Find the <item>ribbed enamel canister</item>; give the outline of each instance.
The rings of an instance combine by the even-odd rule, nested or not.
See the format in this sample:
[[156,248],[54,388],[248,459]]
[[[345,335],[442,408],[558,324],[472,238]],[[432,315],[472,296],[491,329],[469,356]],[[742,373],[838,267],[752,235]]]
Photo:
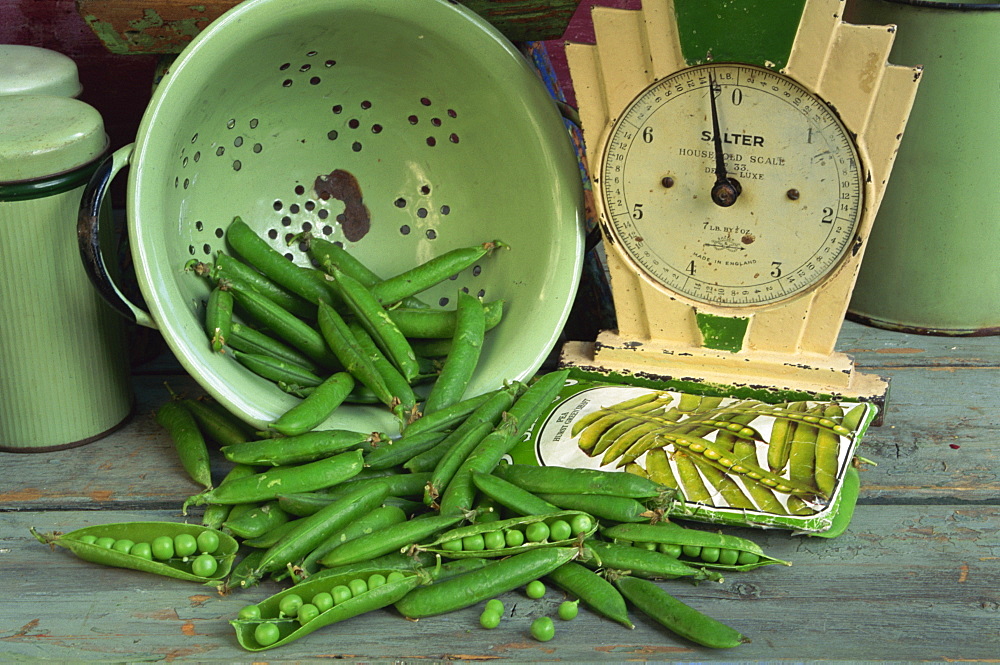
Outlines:
[[71,447],[94,441],[120,426],[130,414],[132,401],[123,323],[94,289],[81,263],[76,234],[76,218],[84,186],[108,146],[101,115],[92,107],[72,97],[55,95],[0,94],[0,450],[14,452],[39,452]]
[[853,0],[845,19],[853,23],[894,24],[898,27],[890,57],[891,62],[924,64],[923,77],[873,229],[849,309],[849,317],[880,327],[916,333],[946,335],[1000,335],[1000,189],[996,185],[996,161],[1000,146],[1000,104],[997,69],[1000,64],[1000,2],[946,2],[938,0]]

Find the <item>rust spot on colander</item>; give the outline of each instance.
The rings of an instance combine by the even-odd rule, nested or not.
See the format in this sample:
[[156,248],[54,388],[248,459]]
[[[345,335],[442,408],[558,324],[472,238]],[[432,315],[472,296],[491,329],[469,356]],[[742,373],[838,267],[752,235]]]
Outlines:
[[345,238],[349,241],[356,242],[362,239],[370,229],[370,212],[364,204],[360,186],[354,175],[345,170],[337,169],[328,174],[320,175],[315,179],[314,188],[317,195],[324,200],[335,199],[344,203],[345,209],[343,213],[338,216]]

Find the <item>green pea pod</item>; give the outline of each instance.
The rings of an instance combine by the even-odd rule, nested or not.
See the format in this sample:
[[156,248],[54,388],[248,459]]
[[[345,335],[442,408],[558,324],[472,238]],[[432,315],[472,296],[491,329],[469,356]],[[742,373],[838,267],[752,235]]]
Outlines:
[[332,486],[358,474],[363,467],[363,451],[354,450],[303,465],[278,467],[261,473],[224,482],[214,489],[189,497],[182,506],[182,511],[185,515],[188,505],[253,503],[275,499],[281,494],[297,492],[308,492]]
[[289,564],[297,564],[311,551],[333,533],[343,528],[352,521],[369,512],[382,503],[388,495],[388,486],[383,484],[376,488],[364,488],[351,492],[312,515],[296,521],[297,526],[271,547],[251,576],[261,577],[265,574],[284,569]]
[[[233,506],[217,504],[208,506],[205,509],[202,516],[202,525],[214,529],[219,529],[228,517]],[[234,479],[247,476],[257,472],[254,467],[248,465],[236,464],[224,477],[223,482],[228,479]]]
[[416,455],[426,451],[442,441],[448,435],[440,432],[428,432],[414,435],[405,434],[397,440],[387,440],[367,453],[365,457],[366,466],[373,470],[383,470],[401,465]]
[[[418,570],[432,567],[440,562],[440,558],[428,553],[420,552],[410,555],[397,551],[367,559],[323,568],[306,578],[308,580],[319,579],[346,574],[358,575],[376,569],[400,570],[406,572],[414,572]],[[458,563],[465,560],[457,560],[450,563]]]
[[240,464],[282,466],[298,464],[320,460],[347,451],[364,448],[373,443],[387,441],[389,437],[385,433],[373,432],[367,433],[335,429],[308,432],[301,435],[249,441],[236,445],[223,447],[221,451],[227,460]]
[[288,260],[279,252],[273,248],[239,217],[235,217],[226,230],[225,235],[228,243],[243,260],[276,283],[312,304],[316,304],[320,301],[331,302],[332,298],[331,291],[302,271],[300,267]]
[[206,304],[205,319],[206,331],[209,337],[212,350],[218,353],[223,351],[231,334],[234,300],[231,292],[217,286],[210,293]]
[[218,592],[223,595],[227,594],[234,589],[244,589],[255,585],[257,581],[252,581],[248,580],[247,575],[257,564],[262,558],[265,552],[261,549],[257,549],[246,554],[232,569],[228,577],[216,585]]
[[321,424],[342,404],[355,385],[354,379],[348,372],[336,372],[327,378],[309,395],[270,424],[270,428],[286,436],[294,436],[307,433]]
[[602,528],[600,533],[603,537],[612,541],[626,541],[634,543],[653,543],[659,545],[675,545],[681,547],[709,548],[730,551],[738,555],[737,561],[746,562],[728,564],[723,561],[707,561],[703,559],[685,560],[683,553],[679,559],[693,566],[701,566],[724,570],[745,571],[766,565],[777,564],[789,566],[790,562],[771,557],[765,554],[761,547],[752,541],[737,536],[684,527],[672,522],[661,522],[656,524],[620,524]]
[[228,343],[231,348],[241,352],[274,357],[299,366],[313,373],[317,373],[321,371],[318,365],[298,350],[283,342],[242,323],[234,322],[232,328]]
[[415,295],[459,273],[496,249],[507,246],[499,241],[491,241],[472,247],[454,249],[439,255],[411,269],[375,284],[371,288],[372,293],[379,302],[387,306],[398,302],[407,297]]
[[332,567],[362,561],[386,554],[407,549],[464,519],[461,515],[448,516],[434,515],[407,521],[352,540],[335,549],[319,561],[322,566]]
[[362,349],[348,324],[334,308],[321,302],[318,312],[318,322],[321,333],[334,354],[349,373],[371,391],[377,399],[388,406],[392,406],[394,395],[373,361]]
[[406,432],[412,434],[427,431],[439,431],[448,430],[461,424],[471,414],[502,388],[494,391],[468,398],[432,414],[423,415],[407,426]]
[[357,320],[407,380],[411,380],[419,374],[419,366],[412,348],[406,338],[368,288],[348,275],[334,268],[332,274],[337,290]]
[[[594,534],[597,528],[597,521],[587,514],[579,511],[556,511],[543,514],[482,522],[451,529],[439,534],[432,542],[419,545],[417,549],[431,552],[449,558],[467,558],[472,557],[493,558],[509,556],[542,547],[566,547],[583,540]],[[554,522],[561,521],[571,524],[576,517],[582,529],[574,533],[570,532],[568,537],[556,540],[547,538],[533,542],[524,537],[520,545],[488,548],[461,549],[464,543],[477,540],[485,534],[494,533],[504,534],[510,531],[525,533],[531,524],[543,524],[550,525]]]
[[243,545],[261,550],[262,553],[272,546],[293,529],[296,528],[299,517],[294,515],[294,513],[289,513],[294,516],[286,522],[257,537],[249,538],[242,541]]
[[[454,337],[457,323],[457,314],[455,310],[445,310],[425,308],[417,309],[405,307],[399,307],[388,310],[389,315],[393,322],[406,337],[418,339],[450,339]],[[485,330],[488,331],[497,326],[502,319],[505,301],[501,300],[495,300],[484,303],[485,325]]]
[[383,505],[375,508],[331,534],[307,554],[300,564],[301,569],[308,575],[315,573],[319,568],[318,561],[338,546],[356,538],[406,521],[407,517],[405,512],[397,506],[389,505]]
[[247,288],[251,288],[281,307],[299,317],[310,318],[315,317],[315,306],[276,283],[253,268],[236,258],[224,253],[219,252],[216,256],[210,275],[217,282],[228,285],[238,283]]
[[575,558],[579,552],[578,548],[550,547],[530,550],[510,557],[495,560],[486,566],[441,582],[415,589],[394,604],[396,609],[407,618],[414,619],[438,615],[465,608],[517,588],[542,577]]
[[747,637],[730,627],[700,612],[676,599],[653,582],[626,575],[613,582],[629,602],[672,632],[695,643],[712,648],[731,648],[750,641]]
[[251,289],[240,288],[235,284],[232,291],[238,305],[255,319],[270,329],[273,333],[323,367],[340,369],[340,365],[327,346],[320,332],[312,326]]
[[627,497],[604,495],[538,493],[537,496],[541,499],[566,510],[581,510],[601,519],[617,522],[647,522],[659,518],[660,514],[657,510],[652,510],[638,500]]
[[684,577],[700,580],[723,581],[722,575],[714,571],[690,565],[662,552],[617,543],[590,540],[584,545],[585,553],[580,560],[586,567],[630,571],[634,575],[656,579],[672,579]]
[[475,487],[472,482],[472,472],[491,473],[516,444],[524,437],[528,430],[557,396],[569,374],[569,370],[559,370],[544,375],[535,380],[514,403],[507,413],[506,419],[492,432],[485,437],[469,455],[455,473],[442,496],[440,503],[442,515],[471,509],[475,494]]
[[231,349],[232,356],[242,365],[257,375],[277,383],[300,387],[314,388],[322,383],[323,378],[309,369],[283,359],[262,354],[238,352]]
[[659,498],[665,494],[672,495],[673,490],[651,480],[627,473],[594,469],[553,466],[538,466],[523,464],[511,464],[497,468],[495,475],[526,490],[537,493],[542,492],[568,494],[594,494],[618,496],[639,499]]
[[159,408],[155,416],[156,422],[168,432],[180,461],[188,476],[197,483],[207,488],[212,488],[211,468],[206,441],[191,411],[177,400],[170,400]]
[[[384,280],[341,246],[327,240],[308,234],[302,237],[307,245],[307,251],[318,267],[327,273],[334,267],[349,275],[367,287],[372,287]],[[425,308],[429,306],[414,297],[407,297],[402,302],[403,306],[418,308]]]
[[575,596],[594,611],[630,629],[635,628],[628,616],[625,600],[617,589],[601,575],[576,562],[569,562],[548,573],[546,578],[563,590]]
[[350,330],[362,351],[367,356],[384,380],[393,398],[392,410],[399,418],[402,432],[415,416],[417,398],[409,381],[381,350],[373,338],[364,327],[357,320],[351,320],[348,325]]
[[215,402],[195,399],[185,399],[181,402],[193,415],[205,437],[219,446],[223,446],[240,444],[249,440],[252,433],[250,428]]
[[[105,524],[86,527],[64,534],[41,535],[32,527],[30,532],[42,543],[66,548],[83,560],[109,566],[132,569],[179,579],[210,584],[228,575],[239,546],[235,539],[224,533],[200,525],[169,522],[143,521]],[[191,556],[171,556],[161,559],[154,557],[148,559],[131,552],[141,543],[152,544],[155,539],[162,537],[173,539],[182,535],[196,539],[203,534],[208,534],[212,537],[201,536],[207,541],[212,540],[218,543],[209,553],[215,560],[217,565],[210,575],[198,575],[193,572],[192,565],[198,554]],[[116,543],[132,542],[131,548],[111,546],[103,547],[97,539],[106,539]]]
[[[399,575],[381,585],[368,589],[318,613],[315,617],[301,623],[296,617],[284,616],[280,609],[283,600],[293,594],[308,603],[319,593],[329,594],[337,586],[345,586],[359,578],[353,573],[309,579],[274,595],[257,604],[260,619],[237,619],[230,622],[234,627],[237,639],[241,646],[249,651],[260,651],[285,645],[323,627],[393,604],[426,580],[425,576],[412,572]],[[278,627],[277,636],[269,644],[262,644],[257,638],[259,625],[268,624]],[[393,570],[372,571],[384,575],[388,580]]]
[[260,537],[287,522],[291,519],[291,515],[282,509],[276,500],[271,500],[244,512],[234,513],[223,524],[224,529],[244,539]]
[[474,472],[472,478],[474,484],[479,491],[514,513],[524,516],[557,512],[559,508],[531,493],[493,474]]
[[451,352],[446,358],[440,374],[425,401],[423,412],[426,414],[442,409],[461,400],[478,364],[485,333],[485,314],[481,300],[475,296],[459,291],[457,298],[456,331]]

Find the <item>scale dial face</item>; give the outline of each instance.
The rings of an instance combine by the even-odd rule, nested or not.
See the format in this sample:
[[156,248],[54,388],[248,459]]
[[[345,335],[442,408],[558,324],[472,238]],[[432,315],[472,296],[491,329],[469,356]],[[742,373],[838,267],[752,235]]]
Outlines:
[[651,84],[628,105],[609,132],[598,171],[605,226],[632,267],[670,292],[693,302],[731,308],[766,306],[799,295],[824,280],[851,251],[864,208],[863,170],[855,143],[833,110],[819,97],[785,75],[751,65],[714,63],[678,71]]

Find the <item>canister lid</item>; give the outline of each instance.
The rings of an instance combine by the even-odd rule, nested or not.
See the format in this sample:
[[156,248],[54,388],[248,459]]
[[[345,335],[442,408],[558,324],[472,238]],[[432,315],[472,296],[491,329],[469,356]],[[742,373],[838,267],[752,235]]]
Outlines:
[[68,172],[92,163],[106,151],[108,140],[100,113],[88,104],[72,98],[43,95],[0,95],[0,184],[38,179]]
[[77,97],[82,90],[77,65],[72,59],[63,54],[51,50],[33,46],[0,44],[0,95],[17,94],[41,94],[68,97]]

